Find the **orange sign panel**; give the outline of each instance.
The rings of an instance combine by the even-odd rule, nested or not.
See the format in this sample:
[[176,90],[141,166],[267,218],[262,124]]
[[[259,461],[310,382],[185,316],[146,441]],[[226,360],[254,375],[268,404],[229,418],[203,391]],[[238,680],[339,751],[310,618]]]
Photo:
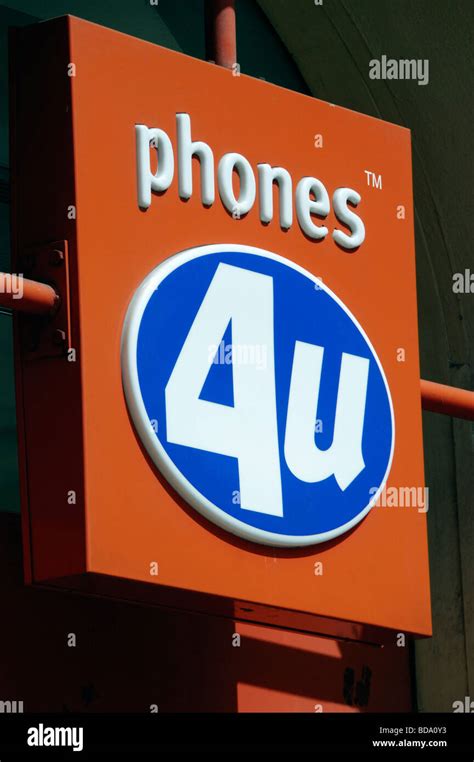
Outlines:
[[48,321],[18,320],[16,338],[26,571],[29,581],[203,611],[359,640],[380,641],[401,632],[427,636],[431,631],[420,403],[410,144],[409,130],[268,84],[68,16],[17,32],[12,56],[15,270],[54,284],[61,295],[61,310]]

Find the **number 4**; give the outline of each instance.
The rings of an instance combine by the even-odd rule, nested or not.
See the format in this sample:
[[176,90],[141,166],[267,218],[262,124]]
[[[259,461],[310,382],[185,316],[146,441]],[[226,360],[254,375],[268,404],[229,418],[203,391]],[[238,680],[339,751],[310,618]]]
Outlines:
[[[277,424],[274,363],[273,314],[273,279],[265,275],[220,263],[182,348],[165,390],[168,441],[237,458],[239,472],[241,508],[276,516],[283,516],[283,511]],[[256,363],[232,363],[234,399],[234,407],[198,399],[212,364],[210,348],[219,344],[231,319],[233,345],[245,347],[262,346],[267,349],[267,361],[265,367],[257,367]]]

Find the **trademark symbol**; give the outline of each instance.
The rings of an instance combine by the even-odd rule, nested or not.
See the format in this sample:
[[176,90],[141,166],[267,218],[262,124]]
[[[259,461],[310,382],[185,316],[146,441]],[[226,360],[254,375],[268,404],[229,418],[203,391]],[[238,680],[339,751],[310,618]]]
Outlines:
[[378,175],[373,172],[368,170],[364,170],[367,178],[367,185],[374,188],[382,189],[382,175],[378,174]]

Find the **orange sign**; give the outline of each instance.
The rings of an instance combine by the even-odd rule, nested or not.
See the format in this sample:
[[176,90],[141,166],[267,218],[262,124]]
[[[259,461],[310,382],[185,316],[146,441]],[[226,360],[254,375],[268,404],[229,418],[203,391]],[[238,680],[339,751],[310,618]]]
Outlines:
[[[429,584],[423,468],[409,131],[144,42],[68,16],[18,31],[13,54],[13,158],[16,270],[55,283],[62,296],[61,312],[47,325],[18,322],[16,337],[26,567],[29,581],[205,611],[359,640],[394,639],[394,632],[430,635]],[[233,380],[234,400],[218,401],[201,383],[213,365]],[[193,335],[217,337],[206,364],[192,364]],[[257,353],[237,371],[237,335]],[[232,360],[228,362],[224,328],[232,322]],[[306,412],[312,405],[315,418],[308,436]],[[158,389],[162,399],[155,422],[152,410]],[[332,351],[335,355],[333,376],[327,374]],[[217,253],[210,276],[204,269]],[[176,359],[178,341],[187,351]],[[333,410],[318,421],[318,410]]]

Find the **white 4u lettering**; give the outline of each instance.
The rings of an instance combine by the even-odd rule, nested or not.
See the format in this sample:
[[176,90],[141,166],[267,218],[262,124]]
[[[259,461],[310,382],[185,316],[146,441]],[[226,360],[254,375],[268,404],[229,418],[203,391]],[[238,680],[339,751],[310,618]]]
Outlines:
[[[273,277],[249,270],[220,263],[189,331],[165,389],[167,436],[168,442],[237,458],[238,463],[241,509],[282,517],[283,511],[275,379]],[[332,445],[322,452],[314,441],[314,423],[316,419],[324,355],[323,347],[296,340],[295,344],[285,431],[284,453],[288,467],[298,480],[314,483],[333,475],[341,490],[345,490],[363,469],[362,440],[367,392],[369,359],[342,352]],[[233,407],[199,398],[213,362],[208,347],[218,346],[230,321],[232,321],[232,343],[239,346],[266,346],[266,362],[263,368],[254,363],[232,363]]]

